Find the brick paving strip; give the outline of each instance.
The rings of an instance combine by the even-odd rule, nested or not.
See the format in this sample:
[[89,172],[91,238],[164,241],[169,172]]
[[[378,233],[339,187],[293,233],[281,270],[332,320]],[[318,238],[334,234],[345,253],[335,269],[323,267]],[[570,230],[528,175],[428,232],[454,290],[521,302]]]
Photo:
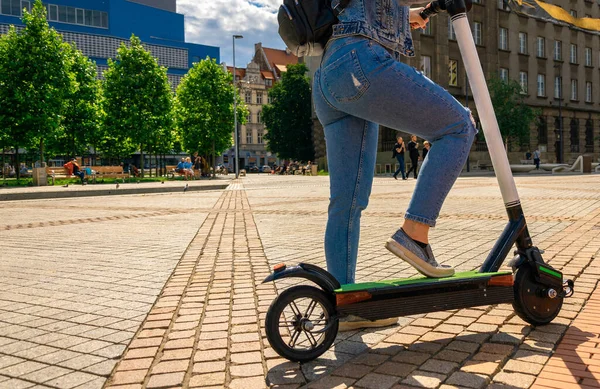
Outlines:
[[[269,269],[244,191],[230,190],[223,194],[189,246],[137,334],[104,387],[112,389],[183,387],[223,387],[251,389],[264,387],[267,369],[264,331],[260,324],[270,303],[275,296],[274,285],[260,285],[260,281],[268,274]],[[221,212],[224,210],[236,210],[239,212]]]
[[587,302],[584,309],[577,317],[566,332],[555,352],[544,367],[531,389],[553,389],[574,388],[591,389],[600,387],[600,287],[598,287]]

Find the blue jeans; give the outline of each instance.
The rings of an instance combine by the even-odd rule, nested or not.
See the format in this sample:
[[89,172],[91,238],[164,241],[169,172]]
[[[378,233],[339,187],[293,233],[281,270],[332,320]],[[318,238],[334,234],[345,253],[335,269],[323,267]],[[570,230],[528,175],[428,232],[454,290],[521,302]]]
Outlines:
[[396,156],[397,161],[399,165],[398,169],[395,171],[394,176],[397,176],[401,171],[402,175],[402,178],[405,179],[405,160],[404,155],[399,154],[399,155]]
[[313,95],[317,115],[324,128],[330,177],[330,200],[325,238],[325,252],[328,270],[343,284],[354,282],[360,230],[361,212],[367,207],[372,185],[377,153],[379,124],[412,133],[434,144],[422,166],[418,182],[404,218],[434,226],[445,198],[462,169],[477,131],[470,119],[470,112],[445,90],[408,65],[395,61],[386,49],[370,39],[358,36],[351,36],[330,41],[319,68],[314,76]]

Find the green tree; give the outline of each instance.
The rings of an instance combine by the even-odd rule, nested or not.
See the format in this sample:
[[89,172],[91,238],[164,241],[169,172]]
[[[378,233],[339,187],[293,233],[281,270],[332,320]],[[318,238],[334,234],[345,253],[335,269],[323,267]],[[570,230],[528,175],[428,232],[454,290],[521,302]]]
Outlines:
[[[217,64],[215,60],[207,58],[195,64],[181,82],[177,89],[176,102],[176,120],[179,133],[184,148],[190,153],[197,152],[207,155],[212,155],[214,167],[214,157],[231,146],[234,121],[233,96],[234,92],[232,75]],[[238,120],[240,124],[244,123],[248,111],[236,91]]]
[[88,151],[90,145],[94,145],[98,142],[100,123],[100,82],[97,78],[96,64],[84,55],[74,46],[69,46],[70,70],[73,75],[72,85],[69,94],[65,96],[65,107],[62,125],[64,130],[53,141],[49,146],[58,154],[64,155],[68,154],[72,156],[81,155]]
[[263,108],[263,114],[265,125],[268,130],[265,137],[268,143],[268,149],[284,159],[291,159],[303,161],[314,160],[314,149],[312,139],[311,98],[310,82],[305,73],[309,70],[304,63],[295,65],[288,65],[287,70],[283,75],[281,80],[269,91],[269,95],[272,99],[272,103]]
[[513,80],[505,81],[498,78],[492,78],[488,84],[493,105],[503,139],[508,151],[508,145],[514,143],[521,146],[528,145],[530,140],[530,126],[538,115],[538,112],[525,104],[524,99],[524,94],[521,93],[522,89],[519,83]]
[[60,131],[66,96],[69,92],[72,82],[69,63],[69,49],[57,32],[49,27],[46,17],[46,10],[41,1],[36,0],[31,13],[24,11],[23,22],[25,26],[20,32],[12,25],[7,35],[0,36],[0,128],[5,128],[12,145],[17,151],[17,166],[19,162],[18,147],[39,147],[40,161],[44,162],[44,146],[45,140],[56,136]]
[[168,81],[166,68],[158,65],[157,61],[149,51],[145,50],[139,38],[132,35],[129,47],[124,44],[117,50],[116,60],[108,60],[108,69],[105,73],[103,109],[104,109],[104,126],[111,140],[110,145],[104,145],[104,151],[108,151],[107,147],[119,153],[125,152],[133,145],[140,150],[142,163],[141,170],[144,176],[144,152],[157,138],[157,134],[171,128],[173,124],[173,95]]

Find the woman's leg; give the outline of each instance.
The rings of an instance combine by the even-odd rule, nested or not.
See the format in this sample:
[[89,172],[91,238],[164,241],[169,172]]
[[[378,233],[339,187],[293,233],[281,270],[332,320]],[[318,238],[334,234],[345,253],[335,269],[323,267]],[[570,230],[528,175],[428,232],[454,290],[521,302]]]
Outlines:
[[317,81],[320,76],[319,70],[315,75],[315,84],[313,92],[317,114],[324,127],[330,180],[330,200],[325,238],[325,252],[328,271],[342,284],[354,283],[360,230],[361,213],[367,206],[371,190],[377,152],[378,125],[369,121],[351,116],[332,107],[324,99]]

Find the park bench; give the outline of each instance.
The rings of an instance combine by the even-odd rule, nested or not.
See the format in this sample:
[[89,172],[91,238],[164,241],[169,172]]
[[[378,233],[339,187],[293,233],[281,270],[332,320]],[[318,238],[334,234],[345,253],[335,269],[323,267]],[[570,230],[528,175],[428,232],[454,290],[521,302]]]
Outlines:
[[[92,173],[91,177],[95,183],[97,179],[112,178],[120,178],[122,179],[129,178],[129,174],[124,172],[122,166],[92,166]],[[85,170],[85,168],[82,169]]]

